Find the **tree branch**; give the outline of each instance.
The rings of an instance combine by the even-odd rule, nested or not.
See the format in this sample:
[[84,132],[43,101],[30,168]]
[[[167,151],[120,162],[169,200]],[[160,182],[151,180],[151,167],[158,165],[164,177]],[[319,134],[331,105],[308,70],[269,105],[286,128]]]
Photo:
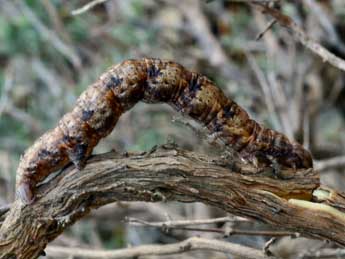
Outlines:
[[[37,199],[32,205],[24,205],[18,200],[14,202],[0,230],[0,258],[8,258],[12,256],[19,258],[37,258],[49,242],[54,239],[67,227],[86,215],[90,210],[115,201],[161,201],[202,202],[222,209],[236,215],[257,219],[287,231],[298,232],[307,237],[327,239],[345,246],[345,217],[343,212],[345,207],[345,196],[325,187],[319,187],[319,177],[317,172],[310,169],[297,171],[289,170],[274,172],[270,167],[259,172],[253,166],[233,161],[229,164],[216,159],[171,147],[164,146],[148,153],[122,155],[111,153],[92,157],[84,170],[80,171],[71,166],[63,170],[38,188]],[[307,201],[315,198],[315,202]]]
[[220,223],[234,222],[247,221],[245,218],[239,217],[227,217],[215,218],[211,219],[207,219],[185,220],[178,220],[158,222],[150,222],[136,218],[128,217],[124,221],[132,226],[144,226],[157,227],[161,228],[166,229],[173,227],[177,227],[195,225],[202,225]]
[[328,159],[317,161],[315,167],[318,171],[322,171],[327,170],[334,168],[344,167],[345,165],[345,156],[339,156],[335,157]]
[[192,237],[181,242],[173,244],[159,245],[144,245],[136,247],[116,250],[114,251],[101,251],[85,249],[80,249],[61,247],[47,247],[47,253],[53,255],[66,257],[80,257],[92,259],[115,259],[119,258],[123,259],[128,258],[136,258],[140,256],[157,255],[178,254],[195,250],[207,250],[228,253],[242,258],[253,259],[274,259],[274,256],[267,256],[260,250],[232,243],[210,239]]
[[235,222],[242,221],[242,217],[238,218],[241,220],[232,219],[229,217],[220,218],[203,220],[189,220],[157,222],[150,222],[139,219],[133,218],[127,218],[126,222],[133,226],[150,227],[154,227],[161,228],[161,230],[166,232],[173,229],[180,230],[188,231],[192,231],[209,232],[222,234],[223,236],[238,235],[243,235],[271,236],[299,236],[299,234],[290,232],[283,231],[261,230],[254,230],[236,229],[232,227],[226,228],[209,228],[189,227],[185,227],[190,225],[211,224],[217,222]]

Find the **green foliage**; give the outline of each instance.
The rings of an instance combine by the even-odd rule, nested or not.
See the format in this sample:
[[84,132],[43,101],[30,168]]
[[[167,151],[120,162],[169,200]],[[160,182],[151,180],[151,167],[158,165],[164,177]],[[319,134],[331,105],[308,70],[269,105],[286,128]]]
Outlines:
[[67,23],[64,25],[66,25],[66,29],[69,33],[73,39],[76,43],[82,43],[86,41],[89,36],[88,23],[86,23],[84,19],[81,17],[76,16],[75,19],[69,19]]
[[31,55],[38,55],[42,42],[38,34],[32,27],[24,16],[18,17],[13,21],[6,20],[5,18],[0,16],[0,54],[5,55],[11,56],[20,54]]

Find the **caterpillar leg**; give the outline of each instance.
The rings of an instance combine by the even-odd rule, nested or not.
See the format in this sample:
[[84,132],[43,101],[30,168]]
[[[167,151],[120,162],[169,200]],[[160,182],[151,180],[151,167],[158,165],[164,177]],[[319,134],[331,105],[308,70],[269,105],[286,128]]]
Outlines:
[[286,180],[293,178],[295,174],[296,169],[296,165],[292,163],[291,166],[287,167],[281,164],[277,158],[271,156],[267,156],[267,160],[268,158],[271,163],[270,166],[273,170],[273,174],[275,178]]
[[94,138],[92,129],[86,123],[82,122],[79,116],[74,116],[70,113],[65,115],[61,121],[59,122],[59,126],[63,135],[62,140],[65,146],[66,152],[69,159],[76,167],[79,171],[85,167],[87,158],[89,157],[91,153],[93,148],[97,142],[97,138]]
[[88,144],[84,143],[78,143],[72,148],[67,151],[68,156],[71,161],[75,166],[78,170],[82,170],[85,167],[87,158],[88,158],[90,152],[88,152]]
[[273,174],[278,178],[281,178],[281,173],[282,167],[279,163],[279,161],[275,158],[271,156],[267,156],[267,158],[271,163],[271,165],[270,165],[273,170]]

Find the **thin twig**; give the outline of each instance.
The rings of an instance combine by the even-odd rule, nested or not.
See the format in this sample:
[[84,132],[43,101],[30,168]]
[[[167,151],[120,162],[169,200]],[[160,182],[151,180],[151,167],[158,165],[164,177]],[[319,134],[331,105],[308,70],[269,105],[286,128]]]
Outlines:
[[315,166],[314,166],[316,170],[322,171],[334,168],[344,167],[345,165],[345,156],[337,156],[339,157],[334,157],[329,159],[321,160],[315,162]]
[[217,240],[194,237],[192,237],[181,242],[172,244],[162,245],[144,245],[131,248],[121,249],[112,251],[108,251],[89,249],[67,248],[65,247],[49,246],[45,249],[48,256],[73,257],[80,257],[93,259],[94,258],[112,259],[123,258],[138,258],[139,256],[160,255],[175,254],[179,254],[190,251],[199,250],[205,250],[221,252],[244,258],[253,259],[267,259],[269,258],[274,259],[275,257],[266,255],[260,250],[236,244]]
[[71,16],[72,15],[74,16],[79,15],[88,11],[97,5],[101,4],[109,0],[94,0],[90,2],[80,8],[76,9],[71,12]]
[[263,236],[295,236],[299,234],[287,231],[253,230],[246,230],[230,228],[229,230],[217,228],[206,228],[186,227],[184,226],[193,225],[198,225],[220,223],[244,221],[248,221],[249,220],[239,217],[224,217],[220,218],[197,220],[181,220],[177,221],[155,222],[150,222],[135,218],[126,218],[126,222],[130,224],[131,226],[154,227],[162,228],[163,231],[167,231],[171,229],[190,231],[206,232],[217,233],[221,234],[225,236],[236,235]]
[[[278,76],[276,71],[273,69],[267,71],[267,83],[270,88],[275,105],[277,114],[281,122],[282,132],[292,139],[294,130],[294,125],[291,118],[295,118],[297,116],[291,116],[293,109],[289,104],[287,93],[281,84],[277,79]],[[266,44],[267,62],[270,66],[277,66],[279,61],[277,60],[284,60],[284,69],[290,66],[286,66],[286,58],[287,54],[285,50],[281,47],[275,34],[272,33],[272,31],[266,31],[267,26],[266,17],[260,12],[254,9],[253,12],[256,24],[257,24],[259,31],[265,31],[265,36],[262,41]]]
[[258,41],[264,36],[267,31],[271,29],[274,25],[275,23],[276,25],[277,21],[276,19],[272,19],[267,25],[267,27],[261,32],[256,36],[255,40]]
[[274,236],[278,237],[285,236],[298,236],[298,233],[291,232],[287,231],[280,231],[260,230],[248,230],[236,229],[232,228],[228,231],[223,229],[215,228],[202,228],[182,227],[170,227],[168,228],[173,229],[189,231],[208,232],[221,234],[225,236],[239,235],[254,236],[270,236],[270,237]]
[[234,216],[232,217],[225,217],[209,219],[186,220],[165,221],[161,222],[150,222],[135,218],[129,217],[126,218],[125,221],[126,222],[133,226],[141,226],[143,225],[155,227],[167,227],[165,228],[174,227],[192,225],[197,225],[210,224],[219,223],[244,221],[248,221],[248,219],[243,218]]
[[333,54],[310,37],[292,20],[292,18],[282,13],[278,10],[270,7],[262,3],[256,2],[251,2],[254,4],[261,7],[267,13],[277,20],[280,25],[284,27],[288,28],[292,35],[303,45],[317,55],[322,58],[323,61],[328,63],[341,70],[345,71],[345,60],[342,59]]
[[261,70],[252,54],[248,52],[246,52],[246,56],[249,63],[249,64],[254,72],[257,79],[262,89],[267,107],[272,117],[273,123],[274,128],[278,130],[278,131],[282,131],[282,127],[279,118],[276,108],[276,107],[272,94],[272,90],[271,92],[272,87],[270,87],[269,83],[266,78],[264,72]]
[[340,51],[345,52],[345,47],[344,43],[340,40],[338,35],[332,23],[325,12],[324,12],[319,3],[318,3],[314,0],[303,0],[303,2],[307,9],[311,11],[311,12],[319,22],[328,35],[327,36],[327,40],[339,49]]

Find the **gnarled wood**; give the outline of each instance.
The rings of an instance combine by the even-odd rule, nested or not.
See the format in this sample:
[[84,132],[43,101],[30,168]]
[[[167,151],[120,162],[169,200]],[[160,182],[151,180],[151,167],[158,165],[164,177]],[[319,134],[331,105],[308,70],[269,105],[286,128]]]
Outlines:
[[[55,238],[67,227],[84,216],[92,209],[114,201],[168,201],[193,202],[198,201],[220,208],[233,214],[253,218],[287,230],[301,233],[308,237],[328,239],[345,246],[345,216],[341,211],[336,209],[343,206],[341,199],[335,199],[327,205],[327,191],[319,189],[324,195],[316,194],[324,204],[308,201],[319,186],[319,180],[318,173],[310,169],[297,171],[293,174],[287,171],[280,172],[280,178],[276,177],[275,173],[269,168],[260,172],[248,165],[236,163],[225,165],[222,161],[191,152],[172,148],[163,147],[148,153],[119,155],[112,153],[96,156],[90,159],[85,169],[80,172],[71,166],[60,172],[57,176],[38,188],[38,200],[30,206],[24,205],[19,201],[15,202],[0,230],[0,258],[10,258],[15,255],[19,258],[36,258],[49,242]],[[343,197],[339,193],[331,197]],[[283,175],[285,180],[280,179]]]

